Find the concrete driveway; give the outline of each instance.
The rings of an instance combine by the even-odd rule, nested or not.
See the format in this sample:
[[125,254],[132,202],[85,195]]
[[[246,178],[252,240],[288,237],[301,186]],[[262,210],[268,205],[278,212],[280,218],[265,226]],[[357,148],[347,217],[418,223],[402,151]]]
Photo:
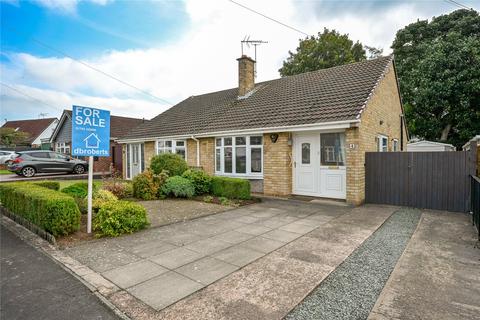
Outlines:
[[333,219],[350,212],[351,208],[343,206],[331,206],[296,201],[274,200],[266,200],[262,203],[248,206],[182,223],[151,229],[132,235],[111,239],[102,239],[64,250],[66,253],[102,275],[102,276],[155,310],[160,310],[205,287],[299,238]]

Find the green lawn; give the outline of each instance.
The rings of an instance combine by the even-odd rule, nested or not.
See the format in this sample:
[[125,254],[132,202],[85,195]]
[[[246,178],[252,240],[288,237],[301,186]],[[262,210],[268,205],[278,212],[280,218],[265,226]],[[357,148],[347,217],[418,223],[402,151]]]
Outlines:
[[2,175],[13,174],[13,173],[9,171],[4,169],[0,169],[0,175]]
[[[82,182],[86,182],[89,180],[87,179],[83,179],[69,180],[65,180],[47,179],[50,180],[54,180],[59,182],[60,184],[60,190],[75,183]],[[102,180],[100,179],[94,179],[94,182],[99,183],[101,186]]]

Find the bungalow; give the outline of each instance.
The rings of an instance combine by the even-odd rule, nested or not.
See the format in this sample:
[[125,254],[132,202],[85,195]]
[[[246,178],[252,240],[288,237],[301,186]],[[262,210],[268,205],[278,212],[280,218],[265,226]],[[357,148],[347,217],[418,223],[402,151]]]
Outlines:
[[[112,167],[119,172],[123,172],[122,155],[122,146],[116,143],[116,139],[125,134],[132,128],[137,126],[145,120],[140,119],[116,116],[112,115],[110,119],[110,133],[111,137],[110,144],[110,157],[94,157],[94,172],[110,172]],[[71,119],[72,113],[70,110],[64,110],[56,128],[55,129],[50,139],[53,150],[65,154],[71,154],[71,143],[72,123]],[[96,135],[92,134],[94,136],[89,136],[89,143],[93,144],[98,143]]]
[[16,131],[24,132],[28,134],[28,138],[25,142],[25,145],[29,145],[33,148],[41,148],[43,140],[50,138],[57,125],[59,121],[57,118],[44,118],[40,119],[22,120],[11,121],[7,121],[1,128],[12,128]]
[[189,97],[148,122],[141,124],[119,139],[119,143],[126,144],[124,151],[124,177],[130,179],[147,168],[153,155],[168,152],[180,154],[192,166],[202,167],[209,174],[242,178],[251,180],[253,191],[278,196],[298,195],[342,199],[352,204],[361,204],[365,199],[364,162],[366,151],[402,151],[407,137],[394,62],[392,56],[291,76],[255,84],[254,67],[255,61],[248,56],[238,58],[239,84],[236,88]]

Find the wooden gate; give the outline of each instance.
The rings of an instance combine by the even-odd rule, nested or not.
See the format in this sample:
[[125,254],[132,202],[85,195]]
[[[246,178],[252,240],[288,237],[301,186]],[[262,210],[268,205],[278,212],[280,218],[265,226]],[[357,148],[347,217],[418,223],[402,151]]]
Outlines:
[[475,165],[472,159],[476,159],[475,147],[475,151],[449,152],[367,152],[365,163],[365,190],[367,203],[388,204],[450,211],[465,212],[470,209],[470,174],[474,175]]

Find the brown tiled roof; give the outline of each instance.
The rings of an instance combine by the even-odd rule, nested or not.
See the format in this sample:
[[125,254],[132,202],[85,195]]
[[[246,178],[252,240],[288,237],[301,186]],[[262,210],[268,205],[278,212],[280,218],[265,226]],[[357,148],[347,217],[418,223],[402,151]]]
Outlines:
[[140,125],[121,138],[125,139],[146,138],[180,135],[186,135],[235,130],[268,128],[357,119],[370,94],[383,75],[393,56],[388,56],[376,59],[295,75],[256,84],[252,94],[244,99],[238,99],[238,92],[237,88],[190,97],[181,102],[149,121]]
[[[143,122],[147,122],[147,120],[140,119],[127,117],[118,116],[110,115],[110,132],[111,138],[117,138],[123,136],[128,133],[131,129],[136,127]],[[69,117],[71,117],[72,111],[70,110],[64,110],[68,113]]]
[[29,135],[28,143],[32,143],[53,121],[57,120],[57,118],[41,118],[43,119],[20,120],[12,121],[8,121],[1,127],[7,128],[11,128],[18,129],[18,131],[27,132]]

